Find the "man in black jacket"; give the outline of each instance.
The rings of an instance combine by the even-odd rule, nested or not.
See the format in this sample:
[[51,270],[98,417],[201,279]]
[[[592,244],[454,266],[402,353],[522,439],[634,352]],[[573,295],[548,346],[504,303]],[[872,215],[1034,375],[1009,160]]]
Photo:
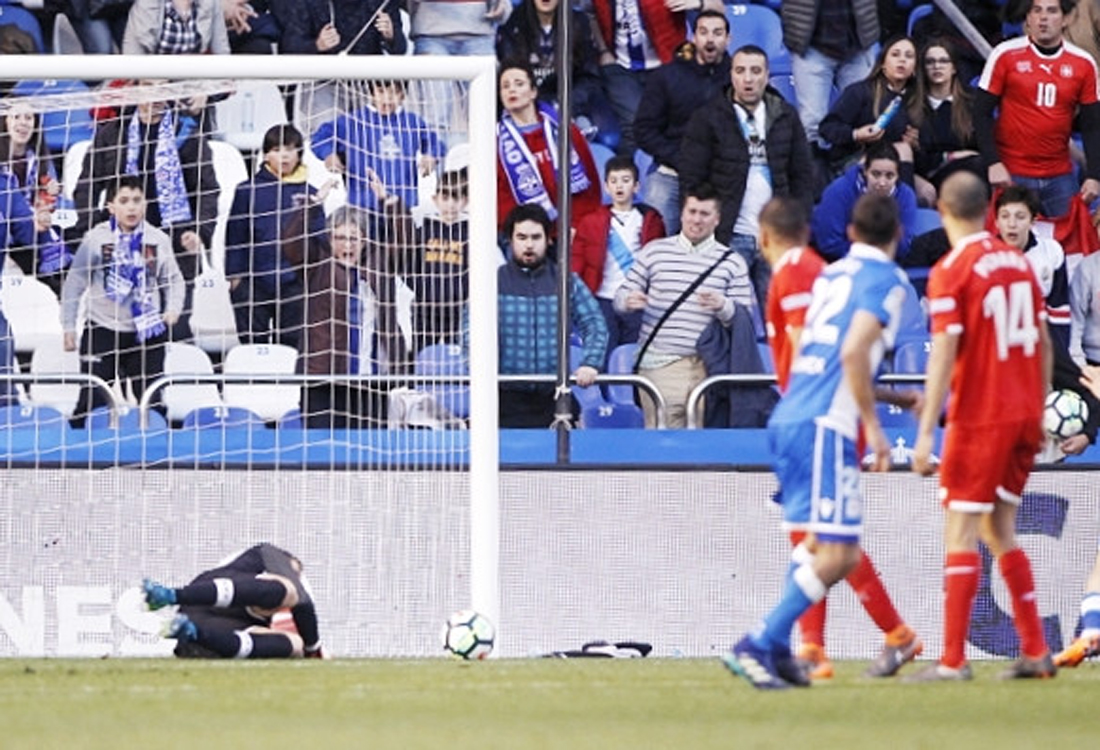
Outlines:
[[761,208],[772,196],[790,196],[811,203],[812,193],[810,150],[797,112],[775,90],[768,88],[768,61],[765,51],[754,45],[745,45],[734,53],[731,66],[731,87],[695,112],[686,129],[680,149],[680,190],[685,192],[704,182],[711,182],[721,198],[721,221],[715,234],[716,239],[737,252],[745,259],[761,309],[766,309],[766,297],[771,273],[757,246],[758,216]]
[[725,14],[705,9],[695,18],[693,44],[684,45],[684,51],[690,53],[666,63],[651,74],[635,116],[634,131],[638,146],[653,157],[656,170],[646,177],[643,202],[659,210],[669,234],[676,234],[680,228],[680,199],[678,169],[680,147],[683,134],[694,112],[721,92],[726,85],[730,59],[727,53],[730,31],[729,22]]

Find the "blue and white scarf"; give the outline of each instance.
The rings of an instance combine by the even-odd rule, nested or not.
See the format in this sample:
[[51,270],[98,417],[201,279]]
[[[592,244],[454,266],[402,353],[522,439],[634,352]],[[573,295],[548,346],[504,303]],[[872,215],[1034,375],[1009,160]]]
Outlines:
[[[192,214],[183,177],[183,171],[176,144],[175,119],[172,110],[167,110],[159,122],[154,157],[156,197],[163,226],[167,227],[192,221]],[[142,143],[139,118],[136,111],[129,123],[127,135],[125,174],[140,174],[139,157]]]
[[126,234],[121,231],[114,217],[110,217],[110,225],[115,241],[111,262],[105,272],[104,285],[106,296],[117,304],[129,303],[138,341],[142,342],[166,332],[166,326],[160,313],[155,289],[149,282],[145,265],[143,235],[144,223],[139,224],[132,233]]
[[[510,114],[504,113],[498,126],[498,153],[514,197],[518,204],[536,203],[542,206],[552,220],[557,218],[557,211],[539,173],[537,162]],[[550,106],[539,103],[538,108],[545,138],[554,169],[558,169],[557,137],[559,125],[557,112]],[[571,194],[577,194],[586,190],[592,185],[576,151],[571,145],[569,159],[570,163],[569,176]]]

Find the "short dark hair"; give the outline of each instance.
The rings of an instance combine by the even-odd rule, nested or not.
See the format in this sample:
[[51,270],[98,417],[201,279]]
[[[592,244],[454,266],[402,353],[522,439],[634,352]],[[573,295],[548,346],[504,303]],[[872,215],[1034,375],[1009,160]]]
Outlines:
[[711,9],[706,9],[701,11],[697,14],[692,26],[693,31],[697,31],[699,27],[700,21],[706,18],[719,18],[724,22],[727,35],[730,31],[730,26],[729,19],[725,13]]
[[548,242],[552,232],[553,223],[545,209],[537,203],[528,203],[515,206],[508,214],[503,225],[504,236],[510,241],[516,224],[526,221],[534,221],[542,226],[547,236]]
[[623,155],[615,155],[607,160],[604,171],[604,176],[605,180],[612,171],[624,171],[629,170],[637,182],[639,176],[637,166],[632,157]]
[[868,193],[861,196],[854,206],[850,222],[857,239],[868,244],[884,248],[896,239],[900,223],[898,204],[893,197]]
[[763,57],[767,65],[770,67],[770,63],[766,51],[758,45],[749,43],[738,47],[731,56],[731,67],[733,58],[740,54],[755,55]]
[[761,227],[766,227],[776,234],[781,239],[791,242],[792,246],[797,243],[805,243],[810,233],[810,212],[806,202],[789,196],[775,196],[768,201],[761,210],[758,221]]
[[937,204],[941,214],[965,221],[982,221],[988,211],[989,199],[986,184],[976,175],[967,171],[958,171],[948,176],[942,183]]
[[532,87],[537,89],[537,79],[532,66],[525,61],[512,58],[501,63],[497,79],[497,88],[499,92],[500,82],[505,72],[509,70],[521,70],[526,74]]
[[436,190],[436,195],[449,195],[464,198],[468,197],[468,182],[467,169],[464,167],[460,169],[443,172],[438,180]]
[[112,182],[109,187],[107,197],[108,202],[112,201],[122,189],[136,189],[144,195],[145,189],[143,180],[138,174],[125,174],[119,175],[117,179]]
[[274,125],[265,132],[262,145],[262,153],[267,153],[279,147],[287,147],[294,148],[301,158],[304,145],[304,140],[300,131],[293,125],[285,123],[284,124]]
[[1020,185],[1013,184],[1004,188],[995,200],[994,207],[997,211],[1005,205],[1013,203],[1023,203],[1028,209],[1034,218],[1042,213],[1042,205],[1035,191],[1028,187]]
[[703,182],[683,191],[683,195],[681,201],[681,207],[686,204],[686,200],[690,197],[700,201],[705,201],[712,200],[721,205],[721,198],[719,194],[712,184],[708,182]]
[[890,142],[884,140],[880,140],[870,144],[864,149],[863,162],[865,167],[873,161],[886,159],[894,162],[900,170],[901,160],[896,147]]

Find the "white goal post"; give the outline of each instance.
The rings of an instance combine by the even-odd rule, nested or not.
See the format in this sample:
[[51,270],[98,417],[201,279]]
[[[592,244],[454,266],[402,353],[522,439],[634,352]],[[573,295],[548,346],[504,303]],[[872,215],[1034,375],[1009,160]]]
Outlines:
[[470,413],[469,454],[470,503],[470,605],[499,623],[500,589],[499,455],[496,320],[496,274],[497,264],[495,176],[496,62],[492,57],[388,56],[125,56],[28,55],[11,58],[0,78],[7,80],[62,80],[101,81],[120,79],[305,81],[310,80],[433,80],[462,82],[468,85],[469,274]]

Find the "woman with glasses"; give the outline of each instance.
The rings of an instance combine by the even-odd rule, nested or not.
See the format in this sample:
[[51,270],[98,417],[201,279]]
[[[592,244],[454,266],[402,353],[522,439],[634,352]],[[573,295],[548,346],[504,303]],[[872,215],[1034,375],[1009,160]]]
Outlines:
[[914,160],[918,196],[925,205],[934,205],[939,187],[947,176],[961,169],[973,172],[984,179],[984,174],[973,127],[972,106],[973,91],[958,75],[958,51],[947,39],[935,39],[928,42],[922,52],[920,78],[924,100],[919,127],[919,144]]
[[921,100],[916,72],[917,49],[913,40],[903,35],[886,41],[873,68],[867,78],[850,85],[843,91],[819,126],[819,136],[830,145],[828,153],[830,167],[834,176],[838,175],[857,160],[868,145],[881,141],[893,144],[902,162],[902,180],[911,185],[913,156],[918,140],[918,131],[914,124],[919,121]]

